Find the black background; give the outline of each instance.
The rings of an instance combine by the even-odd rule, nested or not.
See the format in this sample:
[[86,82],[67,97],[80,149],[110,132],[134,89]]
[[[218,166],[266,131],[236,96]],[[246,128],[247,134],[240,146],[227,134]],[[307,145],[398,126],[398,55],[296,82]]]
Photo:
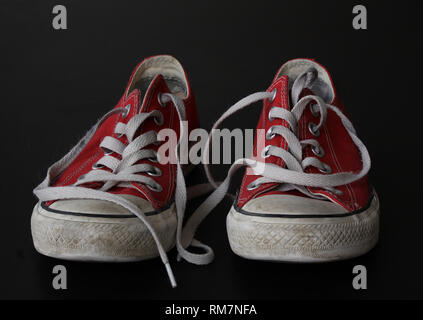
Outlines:
[[[2,203],[0,226],[0,298],[39,298],[234,299],[416,298],[423,298],[423,282],[421,188],[421,101],[421,19],[414,1],[287,1],[63,1],[15,1],[0,3],[1,151],[2,169],[0,191]],[[168,52],[179,59],[186,69],[196,97],[202,127],[209,129],[214,121],[231,105],[248,94],[266,89],[280,65],[290,58],[311,57],[325,65],[333,76],[338,93],[352,117],[356,128],[372,154],[373,166],[370,176],[381,198],[381,237],[378,246],[365,256],[345,262],[313,265],[281,264],[244,260],[231,252],[226,233],[225,220],[231,200],[224,200],[200,228],[198,238],[215,247],[216,259],[211,265],[200,267],[176,261],[175,249],[169,254],[179,287],[171,290],[164,268],[159,259],[132,264],[95,264],[60,261],[41,256],[34,251],[30,231],[30,216],[36,200],[31,191],[43,179],[47,167],[68,151],[94,122],[119,101],[134,66],[144,57]],[[260,107],[251,107],[248,111],[224,123],[227,128],[255,128]],[[64,263],[68,272],[68,290],[56,291],[51,287],[53,265]],[[352,287],[352,267],[358,264],[366,265],[368,272],[368,291],[355,291]],[[368,8],[368,31],[352,29],[352,7],[362,3]],[[52,7],[58,4],[66,5],[68,13],[68,30],[52,29]],[[187,183],[192,184],[204,181],[201,168],[197,168]],[[214,167],[215,175],[223,177],[226,167]],[[188,211],[192,211],[202,199],[190,203]]]

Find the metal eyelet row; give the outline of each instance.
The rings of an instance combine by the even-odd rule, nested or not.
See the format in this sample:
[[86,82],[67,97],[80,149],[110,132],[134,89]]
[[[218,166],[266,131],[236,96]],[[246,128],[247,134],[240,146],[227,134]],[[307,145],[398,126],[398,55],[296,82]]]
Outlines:
[[[146,184],[147,187],[154,192],[161,192],[163,189],[161,185],[156,183],[155,185]],[[162,175],[162,171],[158,168],[156,167],[152,167],[155,168],[151,171],[148,171],[147,174],[151,176],[160,176]],[[154,152],[154,156],[147,159],[151,162],[156,163],[160,162],[158,154],[156,151],[152,151]],[[161,107],[166,107],[166,103],[162,101],[162,92],[157,95],[158,102]],[[164,124],[164,120],[163,116],[159,118],[154,118],[155,123],[160,126]]]

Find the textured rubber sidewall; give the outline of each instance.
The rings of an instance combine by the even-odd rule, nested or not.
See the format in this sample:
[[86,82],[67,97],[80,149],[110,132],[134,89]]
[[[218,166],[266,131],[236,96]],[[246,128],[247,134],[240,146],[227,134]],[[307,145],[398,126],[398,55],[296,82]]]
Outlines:
[[371,250],[377,244],[379,233],[379,202],[376,195],[367,210],[350,216],[329,218],[276,218],[251,216],[240,213],[232,207],[227,217],[227,226],[228,236],[231,248],[237,255],[249,259],[294,262],[321,262],[343,260],[359,256]]
[[[136,217],[132,218],[95,218],[66,215],[43,211],[38,203],[34,208],[31,218],[31,228],[34,245],[37,251],[44,255],[67,260],[113,262],[121,262],[138,261],[153,258],[159,255],[155,241],[143,222]],[[170,250],[174,245],[176,230],[176,214],[173,205],[171,208],[156,215],[147,217],[151,223],[166,251]]]

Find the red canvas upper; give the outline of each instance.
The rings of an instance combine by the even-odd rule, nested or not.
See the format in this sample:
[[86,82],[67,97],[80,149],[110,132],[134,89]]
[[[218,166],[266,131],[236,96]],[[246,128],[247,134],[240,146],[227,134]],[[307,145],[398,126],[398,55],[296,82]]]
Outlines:
[[[319,123],[319,118],[314,116],[308,106],[299,121],[299,140],[316,139],[325,151],[325,155],[319,159],[332,168],[332,173],[345,172],[353,172],[358,173],[362,167],[361,155],[341,121],[334,111],[328,109],[327,118],[320,131],[320,137],[315,137],[308,131],[308,122]],[[352,183],[336,187],[344,194],[338,195],[323,189],[315,188],[309,188],[310,192],[320,194],[339,204],[349,211],[357,210],[363,207],[368,203],[370,195],[369,185],[366,176]],[[284,75],[275,78],[267,91],[272,92],[276,87],[277,91],[277,97],[270,103],[267,99],[263,104],[263,109],[256,129],[268,130],[271,126],[280,125],[288,127],[287,121],[280,119],[269,120],[268,115],[271,108],[276,107],[290,109],[288,77]],[[270,190],[277,185],[274,183],[266,183],[253,190],[247,190],[247,186],[261,176],[251,174],[251,170],[247,170],[244,176],[240,190],[237,204],[241,208],[251,199],[272,194],[287,194],[305,196],[297,190],[285,192]],[[283,137],[276,135],[271,141],[265,141],[265,146],[270,144],[287,149],[287,144]],[[281,158],[273,156],[263,159],[258,149],[257,156],[259,161],[284,166]],[[335,90],[331,78],[332,86],[335,92],[333,101],[329,103],[335,106],[345,114],[344,108]],[[309,146],[304,149],[303,158],[315,156]],[[311,173],[320,173],[317,168],[309,167],[304,172]],[[313,94],[310,89],[304,89],[300,97]],[[256,146],[258,134],[255,139]]]
[[[104,151],[100,148],[100,144],[105,136],[112,136],[127,144],[128,142],[125,136],[118,138],[114,132],[114,128],[118,122],[122,122],[126,124],[135,114],[142,112],[149,112],[156,109],[160,110],[164,116],[164,120],[163,124],[159,126],[152,118],[148,119],[139,130],[139,134],[152,130],[159,131],[165,128],[171,128],[179,135],[180,122],[176,109],[172,102],[168,102],[164,109],[159,102],[158,95],[162,93],[171,93],[163,76],[159,74],[153,79],[142,101],[138,88],[128,92],[132,81],[138,69],[153,56],[142,61],[134,70],[129,81],[124,94],[115,107],[116,108],[123,108],[130,104],[130,110],[127,116],[123,117],[121,113],[110,116],[97,130],[90,140],[80,153],[68,167],[63,172],[57,179],[52,186],[68,186],[73,184],[77,181],[78,177],[89,172],[94,164],[104,155]],[[157,177],[152,177],[164,188],[159,193],[151,190],[143,184],[136,183],[132,183],[137,189],[132,188],[114,187],[107,192],[118,194],[129,194],[141,197],[149,200],[155,209],[158,209],[170,202],[174,194],[175,186],[176,164],[168,164],[154,163],[154,166],[158,168],[162,171],[162,175]],[[197,128],[198,124],[197,112],[193,95],[187,79],[188,89],[187,97],[183,101],[185,105],[189,130]],[[102,183],[92,183],[84,187],[98,188]],[[161,145],[151,145],[147,147],[156,151]],[[147,162],[150,160],[145,159],[138,162],[139,163]]]

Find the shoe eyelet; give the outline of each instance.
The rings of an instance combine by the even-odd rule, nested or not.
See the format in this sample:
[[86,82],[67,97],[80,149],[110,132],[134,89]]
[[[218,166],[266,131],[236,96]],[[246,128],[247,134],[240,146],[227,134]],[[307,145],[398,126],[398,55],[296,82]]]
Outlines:
[[159,154],[155,151],[153,151],[154,155],[154,156],[147,158],[150,162],[155,163],[161,162],[160,161]]
[[132,104],[129,104],[124,107],[125,110],[122,114],[122,119],[125,119],[128,115],[130,111],[131,105]]
[[313,136],[318,137],[320,136],[320,131],[318,128],[316,131],[316,127],[317,125],[311,122],[308,124],[308,128],[310,132]]
[[312,147],[312,151],[315,155],[319,157],[323,157],[325,154],[324,150],[323,149],[323,148],[315,146],[316,147]]
[[319,171],[325,174],[330,174],[332,172],[332,168],[329,165],[325,164],[324,165],[324,170],[323,168],[319,168]]
[[273,102],[277,94],[277,90],[276,88],[271,91],[272,95],[270,99],[269,97],[269,101],[270,103]]
[[157,163],[160,161],[156,158],[152,157],[147,159],[149,160],[149,161],[153,163]]
[[145,185],[151,190],[155,192],[161,192],[163,189],[161,185],[157,184],[153,186],[148,184]]
[[163,115],[159,117],[154,117],[154,119],[155,123],[159,126],[162,126],[164,122],[164,118]]
[[261,157],[264,159],[268,158],[272,155],[269,154],[269,150],[271,146],[269,145],[262,149]]
[[312,114],[315,118],[318,118],[320,114],[320,111],[319,110],[315,110],[314,107],[318,105],[316,104],[311,104],[310,106],[310,110]]
[[147,171],[147,174],[151,176],[160,176],[162,175],[162,171],[158,168],[156,167],[152,167],[152,170]]
[[158,93],[157,97],[159,104],[161,107],[165,107],[166,105],[167,104],[162,101],[162,95],[163,95],[162,93]]
[[92,169],[95,170],[103,168],[105,166],[102,164],[95,163],[92,165]]
[[248,185],[246,189],[249,191],[257,189],[260,185],[261,184],[256,184],[254,181]]
[[110,155],[114,153],[112,150],[102,147],[102,149],[104,153],[104,155]]
[[339,196],[343,196],[344,194],[344,192],[338,189],[334,189],[332,192],[337,195]]
[[274,127],[272,127],[274,126],[270,127],[266,133],[266,140],[270,140],[274,138],[276,134],[273,131]]
[[275,119],[273,116],[272,118],[270,114],[273,108],[270,110],[269,111],[268,116],[268,120],[271,122],[275,120]]

